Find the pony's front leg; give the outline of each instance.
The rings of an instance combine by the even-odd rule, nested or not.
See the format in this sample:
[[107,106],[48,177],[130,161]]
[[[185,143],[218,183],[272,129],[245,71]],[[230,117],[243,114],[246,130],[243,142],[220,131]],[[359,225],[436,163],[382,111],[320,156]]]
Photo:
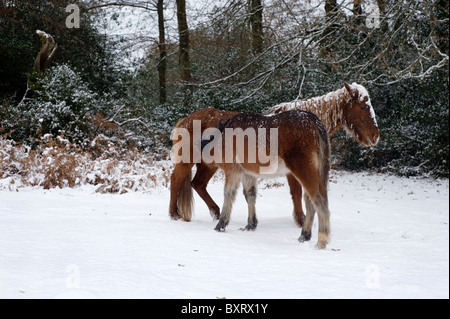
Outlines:
[[257,191],[257,179],[254,177],[249,175],[245,175],[243,179],[243,189],[245,198],[248,204],[248,225],[242,230],[255,230],[257,226],[258,222],[256,215],[256,209],[255,207]]
[[224,202],[221,215],[218,223],[214,230],[221,232],[224,232],[226,227],[229,223],[233,204],[236,198],[237,189],[240,183],[241,175],[233,171],[228,173],[225,169],[225,173],[226,179],[225,177],[224,198]]

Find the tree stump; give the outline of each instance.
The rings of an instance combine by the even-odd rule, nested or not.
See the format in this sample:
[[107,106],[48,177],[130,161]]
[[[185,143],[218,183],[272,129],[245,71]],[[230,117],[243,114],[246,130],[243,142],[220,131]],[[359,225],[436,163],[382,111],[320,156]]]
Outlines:
[[45,72],[52,58],[53,58],[57,48],[57,45],[53,37],[45,32],[38,30],[35,32],[40,36],[41,40],[41,49],[38,54],[34,63],[33,72],[40,74]]

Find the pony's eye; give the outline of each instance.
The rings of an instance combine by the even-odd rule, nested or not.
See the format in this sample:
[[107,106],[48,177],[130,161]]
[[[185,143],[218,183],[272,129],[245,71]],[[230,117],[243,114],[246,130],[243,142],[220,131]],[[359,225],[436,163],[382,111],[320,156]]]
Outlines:
[[369,110],[368,109],[368,107],[365,106],[360,109],[363,111]]

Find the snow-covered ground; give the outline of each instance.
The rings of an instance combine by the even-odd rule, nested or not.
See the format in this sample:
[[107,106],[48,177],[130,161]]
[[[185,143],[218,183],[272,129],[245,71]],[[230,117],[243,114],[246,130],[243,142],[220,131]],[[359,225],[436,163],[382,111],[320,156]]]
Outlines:
[[[317,224],[313,230],[313,240],[309,243],[300,244],[297,239],[301,233],[292,220],[292,205],[287,185],[267,188],[264,182],[260,185],[257,208],[260,223],[256,232],[244,232],[238,229],[246,224],[247,210],[243,194],[237,198],[230,225],[225,233],[218,233],[204,203],[196,196],[196,213],[192,222],[172,221],[167,215],[169,194],[167,188],[160,187],[148,192],[131,192],[121,195],[95,193],[94,186],[48,190],[27,187],[12,191],[0,190],[0,298],[274,298],[449,298],[449,180],[411,179],[382,175],[333,172],[330,190],[332,241],[324,252],[313,249],[317,238]],[[218,203],[222,202],[222,183],[218,180],[208,187]]]

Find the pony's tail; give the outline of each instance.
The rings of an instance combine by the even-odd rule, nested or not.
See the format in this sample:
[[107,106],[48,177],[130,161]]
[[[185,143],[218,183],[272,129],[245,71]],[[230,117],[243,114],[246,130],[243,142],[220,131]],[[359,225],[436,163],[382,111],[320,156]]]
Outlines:
[[190,222],[192,218],[193,207],[194,203],[193,193],[191,184],[192,176],[192,170],[190,170],[188,175],[185,179],[179,191],[178,195],[177,204],[181,215],[184,221]]
[[331,165],[331,159],[330,144],[328,134],[323,124],[319,126],[319,148],[318,157],[319,161],[318,170],[320,180],[323,186],[327,188],[329,179],[329,173]]

